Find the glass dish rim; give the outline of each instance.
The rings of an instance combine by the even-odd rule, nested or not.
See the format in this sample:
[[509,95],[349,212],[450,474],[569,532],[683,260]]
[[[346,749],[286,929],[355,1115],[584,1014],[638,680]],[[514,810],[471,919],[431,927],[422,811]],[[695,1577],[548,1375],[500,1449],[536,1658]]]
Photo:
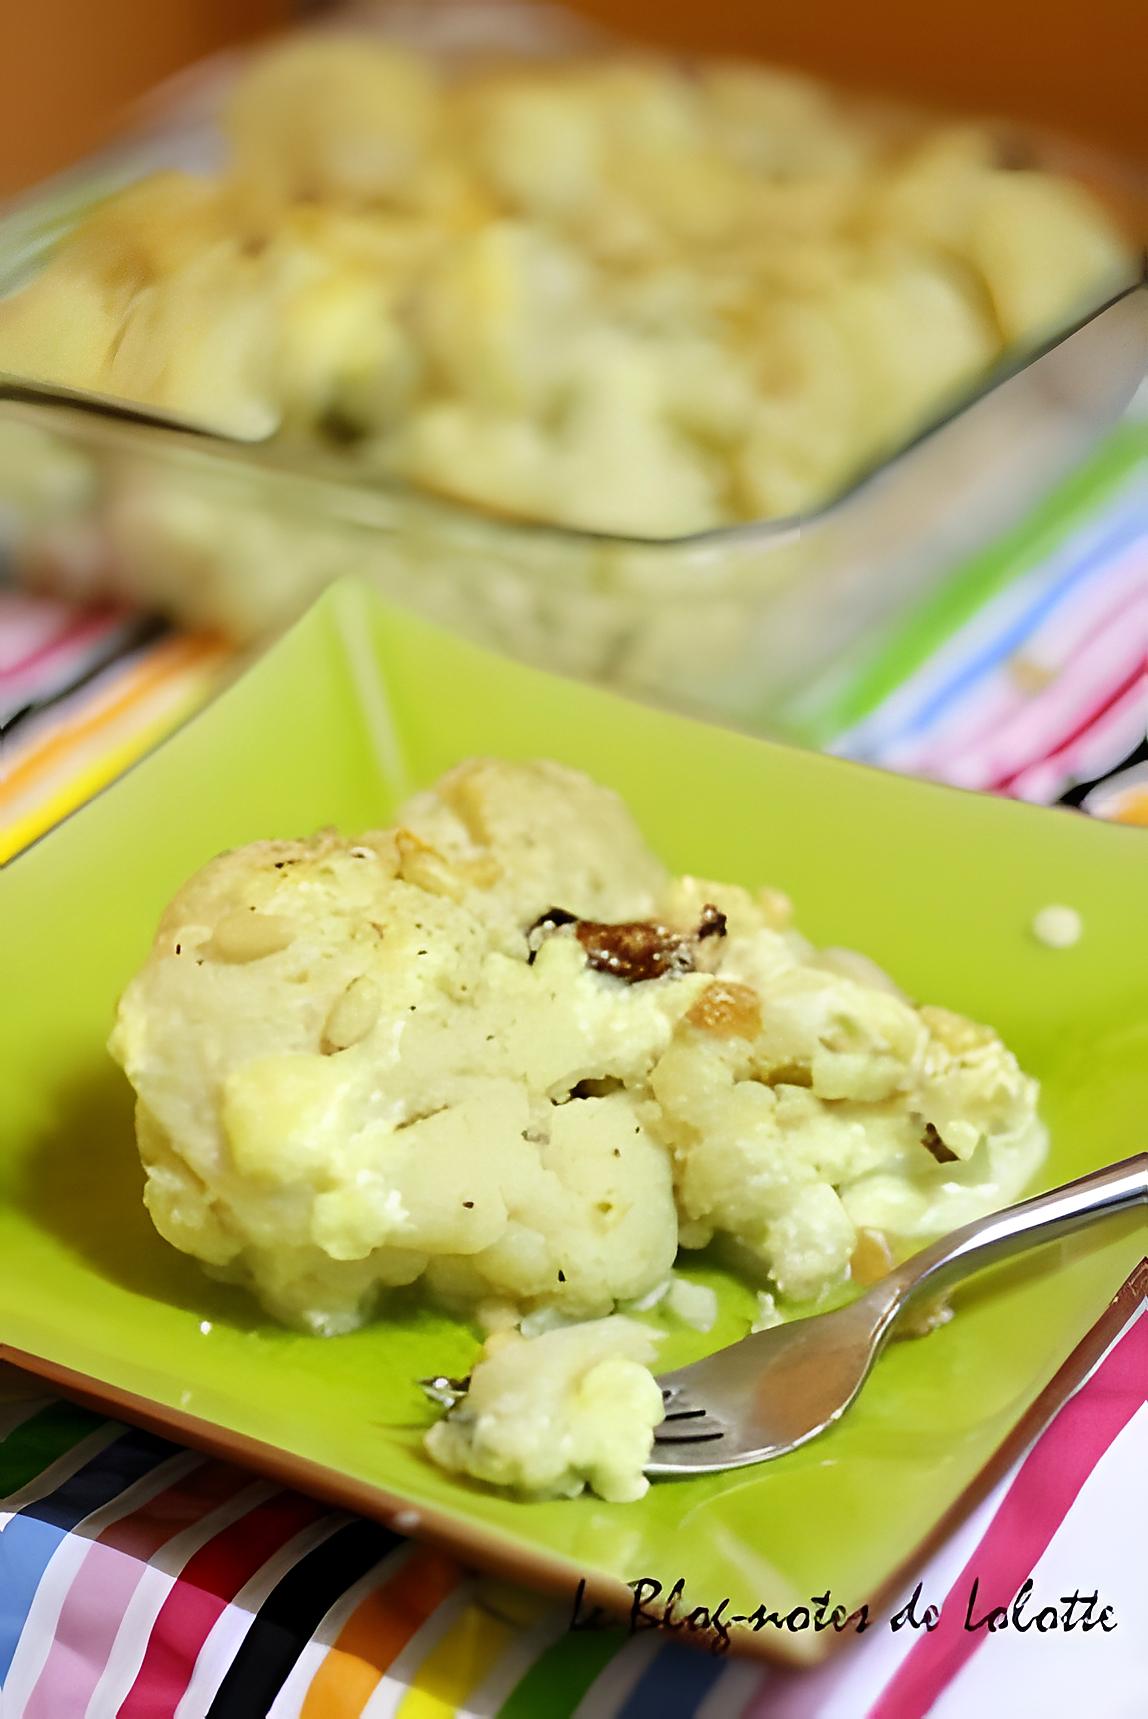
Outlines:
[[362,472],[340,467],[337,459],[315,461],[274,435],[250,441],[225,435],[198,424],[183,424],[153,416],[144,405],[39,383],[34,378],[0,374],[0,408],[25,405],[53,412],[75,411],[104,425],[128,425],[162,439],[170,448],[189,448],[229,464],[246,465],[266,478],[298,478],[392,503],[412,504],[443,516],[459,526],[476,528],[520,542],[578,546],[590,551],[614,548],[668,556],[783,542],[797,538],[845,510],[915,452],[1015,378],[1051,354],[1119,304],[1148,292],[1148,252],[1141,257],[1137,277],[1034,346],[1014,347],[973,386],[958,393],[907,440],[860,469],[847,484],[807,511],[709,528],[700,532],[655,537],[604,531],[500,513],[385,474],[366,478]]

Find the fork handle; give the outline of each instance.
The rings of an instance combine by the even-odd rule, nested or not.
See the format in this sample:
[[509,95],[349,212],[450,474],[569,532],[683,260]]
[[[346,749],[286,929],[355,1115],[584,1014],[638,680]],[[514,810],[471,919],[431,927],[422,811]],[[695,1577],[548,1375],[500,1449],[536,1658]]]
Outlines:
[[890,1323],[910,1299],[923,1289],[935,1292],[982,1268],[1029,1248],[1062,1237],[1102,1217],[1148,1203],[1148,1152],[1143,1152],[953,1230],[903,1263],[871,1291],[876,1298],[883,1290],[888,1298],[886,1320]]

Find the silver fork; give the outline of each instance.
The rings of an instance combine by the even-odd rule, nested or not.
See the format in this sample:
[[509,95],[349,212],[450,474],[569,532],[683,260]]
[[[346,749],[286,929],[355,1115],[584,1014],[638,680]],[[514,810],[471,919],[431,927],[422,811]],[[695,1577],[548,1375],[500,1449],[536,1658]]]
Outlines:
[[[922,1293],[933,1296],[965,1276],[1023,1250],[1059,1238],[1098,1219],[1148,1203],[1148,1151],[994,1213],[951,1232],[912,1257],[846,1306],[752,1334],[697,1362],[661,1376],[665,1413],[644,1471],[653,1478],[711,1473],[774,1459],[808,1442],[839,1419],[857,1396],[901,1312]],[[431,1400],[450,1410],[465,1397],[469,1380],[440,1377],[419,1381]]]
[[972,1273],[1020,1251],[1059,1238],[1098,1219],[1148,1203],[1148,1151],[953,1230],[899,1266],[847,1306],[758,1332],[659,1379],[666,1408],[645,1473],[655,1477],[717,1472],[774,1459],[808,1442],[837,1421],[856,1398],[903,1309],[923,1292],[931,1296]]

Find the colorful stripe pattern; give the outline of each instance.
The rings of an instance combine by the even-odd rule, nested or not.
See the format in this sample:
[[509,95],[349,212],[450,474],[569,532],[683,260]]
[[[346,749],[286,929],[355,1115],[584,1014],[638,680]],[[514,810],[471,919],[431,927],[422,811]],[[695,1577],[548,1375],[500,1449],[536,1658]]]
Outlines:
[[[1079,1535],[1082,1511],[1126,1521],[1130,1475],[1143,1477],[1148,1450],[1148,1299],[1143,1295],[1107,1353],[962,1531],[920,1574],[924,1594],[942,1606],[936,1633],[895,1635],[878,1626],[839,1661],[813,1672],[781,1671],[698,1652],[651,1633],[630,1638],[619,1630],[571,1635],[566,1607],[479,1580],[442,1554],[245,1476],[235,1469],[60,1403],[27,1398],[0,1412],[0,1691],[5,1719],[147,1715],[151,1719],[441,1719],[456,1713],[502,1719],[733,1719],[923,1719],[993,1662],[999,1667],[1022,1638],[966,1630],[965,1617],[1009,1605],[1025,1581],[1056,1561],[1058,1542]],[[1105,1637],[1104,1677],[1136,1680],[1139,1650],[1132,1607],[1143,1598],[1142,1573],[1115,1560],[1118,1583],[1103,1596],[1130,1628]],[[1085,1588],[1111,1580],[1107,1550],[1091,1541]],[[0,1377],[10,1395],[33,1388],[12,1373]]]
[[961,786],[1037,801],[1080,803],[1079,788],[1104,776],[1143,743],[1148,725],[1148,428],[1130,425],[1014,534],[971,563],[906,618],[845,686],[796,710],[795,719],[812,740],[842,755]]
[[4,751],[0,779],[0,863],[9,858],[106,785],[210,696],[232,657],[225,643],[208,636],[184,636],[167,631],[158,623],[107,609],[77,611],[57,601],[0,588],[0,742]]

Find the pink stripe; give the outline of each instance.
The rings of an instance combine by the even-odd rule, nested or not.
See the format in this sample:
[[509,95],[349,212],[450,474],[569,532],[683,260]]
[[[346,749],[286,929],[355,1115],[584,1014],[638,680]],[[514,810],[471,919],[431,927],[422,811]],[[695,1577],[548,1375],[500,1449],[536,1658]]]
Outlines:
[[59,600],[36,596],[12,587],[0,586],[0,672],[22,661],[45,641],[53,639],[76,619],[76,605]]
[[1137,673],[1143,660],[1143,648],[1135,630],[1139,624],[1148,637],[1148,603],[1112,616],[1107,626],[1094,634],[1056,680],[1035,697],[1028,699],[1009,721],[999,725],[980,761],[986,783],[1014,776],[1056,752],[1100,704],[1106,703],[1114,687],[1123,687]]
[[[968,709],[957,712],[948,730],[916,749],[911,759],[895,761],[895,768],[947,780],[959,779],[960,786],[983,787],[1007,770],[1014,772],[1043,758],[1075,726],[1080,699],[1093,697],[1096,674],[1122,677],[1130,651],[1136,661],[1135,625],[1138,606],[1122,591],[1116,603],[1108,605],[1059,661],[1050,661],[1037,647],[1032,650],[1033,660],[1047,666],[1051,679],[1046,687],[1034,695],[1021,690],[1009,665],[1004,665],[979,696],[972,723],[967,722]],[[1013,759],[1001,756],[1011,740]]]
[[1101,572],[1066,597],[1037,628],[1021,648],[1021,654],[1054,663],[1066,661],[1078,647],[1082,625],[1086,624],[1089,614],[1111,599],[1114,606],[1135,601],[1143,593],[1145,575],[1148,570],[1148,530],[1144,537],[1135,540],[1115,556]]
[[322,1514],[322,1506],[299,1495],[284,1492],[260,1505],[213,1538],[191,1558],[158,1613],[137,1678],[118,1712],[118,1719],[166,1719],[175,1712],[193,1674],[200,1651],[229,1602],[276,1552]]
[[82,1715],[104,1669],[125,1611],[147,1567],[128,1555],[96,1543],[89,1549],[69,1589],[44,1667],[24,1710],[24,1719],[58,1719],[68,1711]]
[[94,613],[88,612],[55,636],[42,643],[29,654],[12,662],[5,662],[0,669],[0,686],[4,686],[10,680],[24,677],[34,671],[43,672],[56,656],[69,651],[76,651],[124,625],[125,617],[121,611],[100,610]]
[[1027,1456],[986,1532],[947,1597],[935,1632],[918,1637],[867,1719],[922,1719],[987,1637],[987,1629],[965,1630],[966,1609],[974,1578],[979,1584],[974,1617],[983,1618],[993,1606],[1008,1607],[1048,1546],[1086,1480],[1126,1424],[1143,1405],[1148,1374],[1148,1316],[1141,1315],[1128,1329],[1085,1385],[1067,1403]]
[[164,1546],[231,1498],[251,1482],[245,1472],[220,1462],[206,1463],[128,1515],[113,1523],[90,1548],[75,1574],[61,1610],[48,1656],[24,1711],[24,1719],[58,1719],[62,1713],[83,1713],[105,1668],[129,1602],[143,1576],[149,1560]]
[[969,712],[958,710],[955,721],[917,746],[914,762],[903,767],[925,775],[945,775],[946,763],[958,763],[994,737],[1003,718],[1031,706],[1033,699],[1019,686],[1012,665],[1017,655],[1043,666],[1056,681],[1048,690],[1055,691],[1061,675],[1087,650],[1093,639],[1142,594],[1144,580],[1144,557],[1139,552],[1126,554],[1098,581],[1089,581],[1073,599],[1062,605],[1010,660],[999,667],[975,701],[974,721],[965,724],[961,718]]
[[1045,802],[1054,801],[1071,784],[1099,776],[1119,763],[1145,735],[1148,724],[1148,679],[1141,675],[1115,703],[1098,713],[1094,719],[1057,752],[1018,774],[1005,789],[1012,797]]
[[[1091,700],[1085,712],[1077,712],[1075,725],[1056,749],[1046,754],[1046,760],[1051,763],[1068,754],[1112,711],[1120,708],[1128,697],[1135,695],[1144,682],[1141,657],[1138,651],[1129,671],[1114,687],[1110,682],[1098,697]],[[1025,771],[1021,769],[1004,772],[990,785],[993,792],[1008,793],[1013,784]]]

